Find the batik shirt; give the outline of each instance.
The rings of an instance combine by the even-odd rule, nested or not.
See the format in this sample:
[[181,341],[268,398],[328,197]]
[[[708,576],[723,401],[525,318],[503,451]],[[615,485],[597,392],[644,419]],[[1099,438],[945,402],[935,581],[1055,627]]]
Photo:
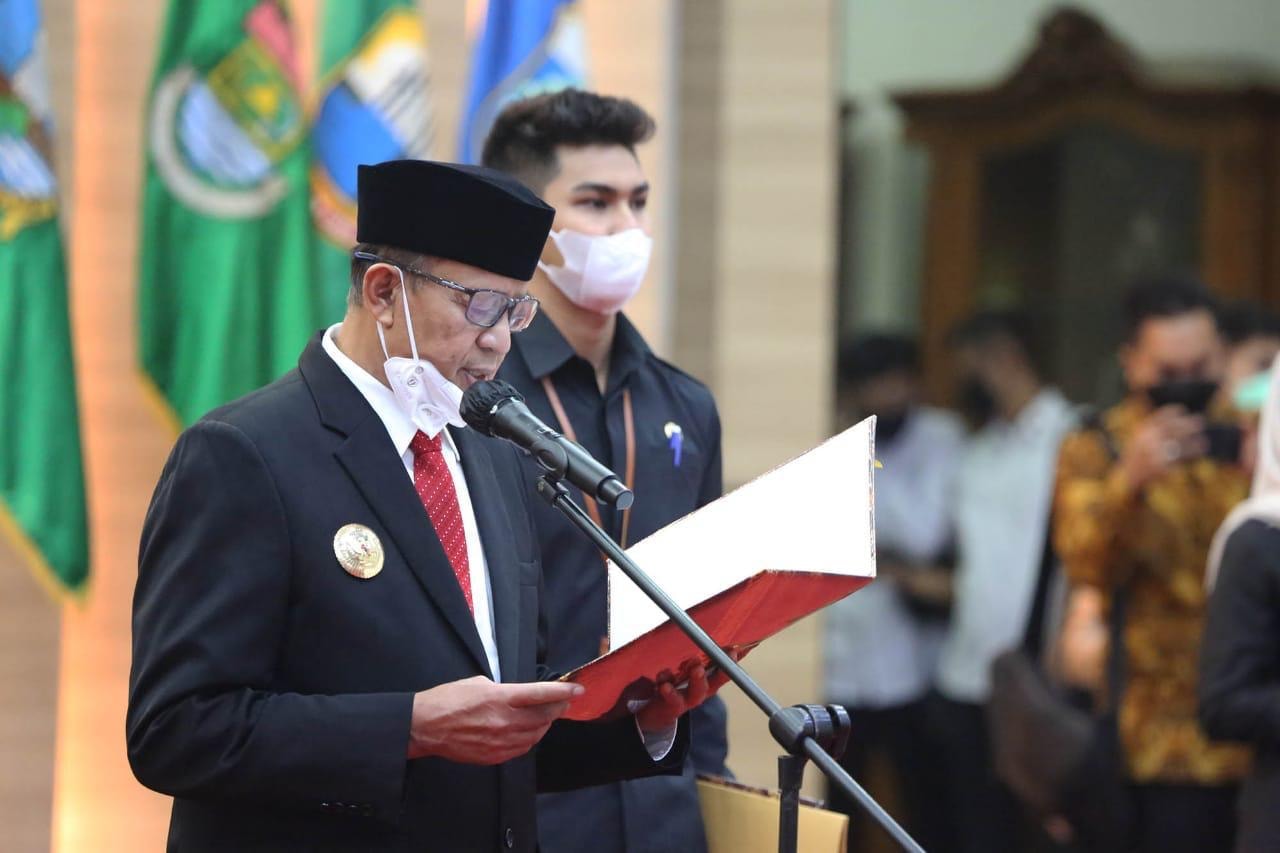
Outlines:
[[1208,550],[1216,530],[1231,508],[1248,494],[1248,477],[1240,467],[1204,458],[1190,460],[1171,469],[1139,491],[1130,490],[1116,457],[1150,410],[1145,402],[1131,398],[1103,414],[1102,429],[1084,429],[1067,436],[1060,451],[1055,495],[1054,544],[1071,583],[1100,589],[1109,608],[1117,590],[1125,589],[1122,686],[1118,717],[1121,742],[1130,776],[1137,782],[1219,784],[1240,779],[1248,769],[1248,751],[1239,745],[1209,742],[1197,723],[1197,663],[1206,603],[1204,576]]

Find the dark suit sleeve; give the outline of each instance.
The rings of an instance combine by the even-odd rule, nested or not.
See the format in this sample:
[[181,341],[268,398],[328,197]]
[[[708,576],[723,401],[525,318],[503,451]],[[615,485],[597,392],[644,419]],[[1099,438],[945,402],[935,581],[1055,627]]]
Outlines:
[[[695,772],[720,776],[733,776],[726,764],[728,751],[727,734],[727,707],[718,694],[691,712],[691,733],[690,756]],[[700,488],[697,505],[700,508],[718,499],[723,493],[723,482],[721,440],[721,425],[715,404],[711,400],[709,408],[708,436],[709,460]]]
[[708,451],[708,463],[701,482],[697,502],[698,509],[720,498],[723,493],[723,475],[721,437],[721,423],[713,401],[710,405],[709,418],[706,428],[707,435],[706,444]]
[[676,739],[670,751],[662,760],[656,761],[647,752],[633,717],[629,715],[617,720],[606,722],[580,722],[561,720],[552,725],[537,748],[537,787],[539,792],[563,791],[635,778],[663,775],[680,775],[690,744],[690,714],[680,717]]
[[260,804],[313,805],[335,801],[367,805],[378,814],[399,813],[413,700],[410,693],[325,696],[273,691],[274,666],[289,622],[291,583],[289,530],[274,481],[256,446],[240,430],[221,422],[201,422],[181,436],[161,476],[144,526],[133,614],[133,661],[127,717],[127,751],[135,775],[146,787],[175,796],[249,799]]
[[1213,738],[1244,741],[1273,748],[1280,747],[1280,530],[1256,521],[1245,524],[1228,538],[1215,588],[1210,597],[1201,649],[1199,692],[1200,719],[1207,733]]

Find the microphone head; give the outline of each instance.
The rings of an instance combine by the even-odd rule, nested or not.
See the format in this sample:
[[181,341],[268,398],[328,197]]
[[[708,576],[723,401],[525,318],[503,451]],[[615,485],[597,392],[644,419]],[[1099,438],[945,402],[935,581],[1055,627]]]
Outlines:
[[491,422],[493,415],[502,404],[511,400],[523,402],[524,398],[511,384],[501,380],[488,380],[474,383],[464,392],[460,407],[460,414],[468,426],[485,435],[492,436]]

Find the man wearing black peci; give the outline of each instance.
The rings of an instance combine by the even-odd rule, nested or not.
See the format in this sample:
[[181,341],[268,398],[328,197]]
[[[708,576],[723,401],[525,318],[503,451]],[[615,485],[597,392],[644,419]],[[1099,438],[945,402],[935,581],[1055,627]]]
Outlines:
[[127,726],[129,758],[139,781],[174,798],[170,850],[535,850],[534,792],[679,771],[689,740],[684,713],[716,689],[699,669],[683,693],[665,684],[636,716],[597,725],[559,721],[579,687],[538,681],[545,673],[541,568],[530,514],[531,484],[514,448],[464,429],[457,409],[464,387],[493,376],[517,333],[537,310],[526,289],[554,212],[519,183],[484,168],[399,160],[360,169],[358,232],[346,318],[310,341],[296,370],[265,388],[210,413],[180,436],[160,479],[144,527],[134,608],[134,643]]
[[[616,541],[629,546],[722,494],[720,424],[713,397],[703,384],[656,356],[622,311],[645,277],[651,245],[646,210],[650,188],[634,149],[654,134],[654,119],[632,102],[573,89],[514,102],[497,118],[484,147],[483,163],[517,177],[557,207],[553,231],[529,290],[541,300],[541,313],[517,340],[499,375],[523,393],[533,414],[575,440],[622,477],[635,493],[634,506],[626,513],[573,494]],[[691,754],[682,776],[638,780],[539,797],[539,833],[543,853],[704,850],[706,845],[695,781],[697,771],[726,775],[726,717],[722,701],[713,698],[691,714]],[[599,552],[552,509],[544,504],[534,512],[546,580],[550,637],[547,660],[555,669],[571,669],[599,656],[607,628],[607,578]]]

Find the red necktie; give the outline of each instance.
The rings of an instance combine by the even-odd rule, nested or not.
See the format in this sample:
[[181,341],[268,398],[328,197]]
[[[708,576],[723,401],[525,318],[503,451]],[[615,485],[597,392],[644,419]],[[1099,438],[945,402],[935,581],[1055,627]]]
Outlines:
[[419,430],[409,444],[414,456],[414,485],[456,576],[469,609],[474,613],[466,539],[455,486],[442,454],[441,434],[431,439]]

